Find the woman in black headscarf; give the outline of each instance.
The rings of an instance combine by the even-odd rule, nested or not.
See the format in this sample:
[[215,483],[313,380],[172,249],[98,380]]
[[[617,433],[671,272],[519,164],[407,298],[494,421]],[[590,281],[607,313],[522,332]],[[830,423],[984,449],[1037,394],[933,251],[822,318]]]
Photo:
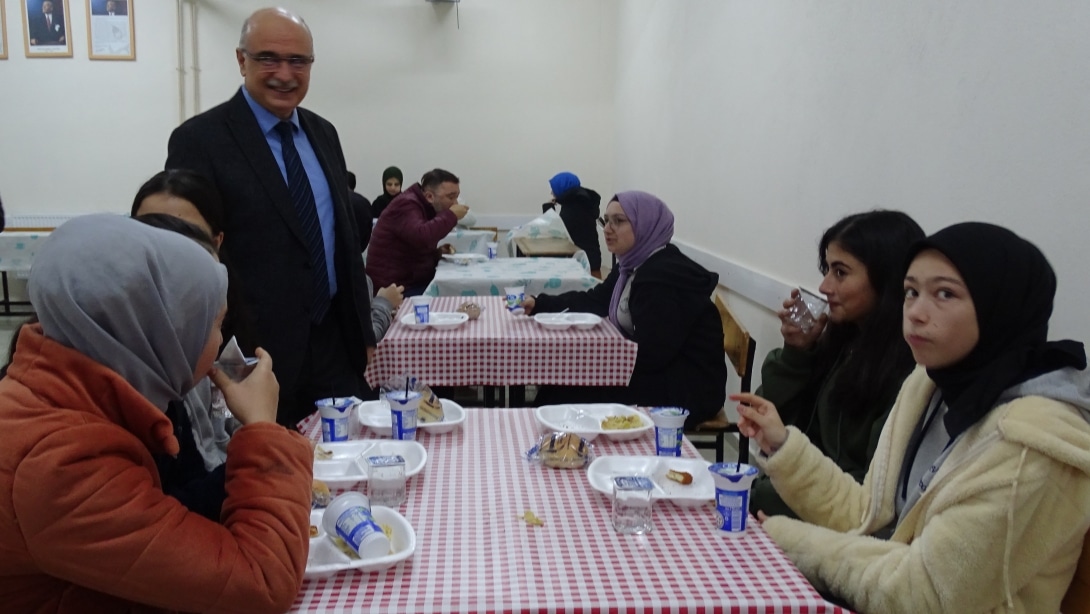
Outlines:
[[392,166],[385,169],[382,174],[383,192],[379,196],[375,198],[371,205],[371,210],[373,215],[373,219],[378,219],[381,213],[395,197],[402,192],[403,176],[402,172],[398,167]]
[[883,432],[862,486],[817,451],[797,429],[783,426],[772,403],[754,395],[738,395],[741,430],[757,441],[768,458],[766,469],[778,491],[804,521],[759,515],[765,529],[812,582],[862,612],[914,612],[1057,611],[1075,568],[1090,521],[1090,380],[1081,342],[1046,340],[1056,286],[1055,275],[1037,247],[1000,226],[966,222],[947,228],[912,246],[905,282],[904,335],[919,366],[905,382]]

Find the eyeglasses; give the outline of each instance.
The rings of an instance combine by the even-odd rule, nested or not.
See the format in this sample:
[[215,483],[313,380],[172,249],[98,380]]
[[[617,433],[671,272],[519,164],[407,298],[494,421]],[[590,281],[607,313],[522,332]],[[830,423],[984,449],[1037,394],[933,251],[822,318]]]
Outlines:
[[598,224],[603,227],[609,226],[616,230],[617,230],[623,225],[629,223],[628,219],[622,216],[615,216],[611,218],[603,215],[597,219]]
[[244,55],[260,65],[263,69],[272,71],[278,69],[282,63],[287,63],[292,71],[301,72],[309,68],[316,59],[312,56],[298,56],[282,57],[278,55],[270,53],[261,53],[256,55],[245,50],[241,50]]

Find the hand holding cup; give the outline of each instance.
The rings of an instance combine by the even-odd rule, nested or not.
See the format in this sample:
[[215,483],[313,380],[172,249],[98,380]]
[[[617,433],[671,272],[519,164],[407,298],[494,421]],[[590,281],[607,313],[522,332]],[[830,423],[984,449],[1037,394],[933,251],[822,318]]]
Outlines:
[[255,353],[258,361],[252,372],[239,382],[232,381],[222,370],[213,369],[209,374],[213,382],[222,392],[228,407],[233,415],[244,425],[260,422],[275,422],[279,397],[279,384],[272,370],[272,359],[263,349],[257,348]]
[[738,428],[741,433],[757,442],[762,451],[769,456],[780,448],[787,439],[788,432],[782,421],[774,404],[759,396],[747,393],[731,394],[730,399],[739,402],[737,409],[739,416]]
[[793,289],[790,298],[783,302],[784,309],[777,313],[781,323],[781,334],[784,339],[784,344],[801,349],[807,349],[813,346],[820,337],[828,321],[828,317],[823,308],[818,315],[812,314],[802,296],[799,289]]

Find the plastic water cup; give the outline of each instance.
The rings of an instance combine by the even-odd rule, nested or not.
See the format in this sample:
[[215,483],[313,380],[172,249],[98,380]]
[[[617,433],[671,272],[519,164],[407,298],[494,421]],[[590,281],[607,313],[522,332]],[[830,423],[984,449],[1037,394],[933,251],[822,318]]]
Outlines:
[[391,412],[392,438],[399,440],[415,440],[417,428],[417,417],[419,404],[421,397],[420,393],[410,390],[393,390],[386,393],[386,399],[390,406]]
[[372,456],[366,457],[366,461],[368,473],[367,494],[371,502],[375,504],[390,507],[399,507],[407,499],[406,478],[406,461],[401,455],[386,455],[384,456]]
[[525,298],[525,286],[512,286],[510,287],[505,287],[505,302],[507,309],[511,311],[520,308]]
[[487,254],[489,259],[494,259],[498,257],[498,242],[487,242]]
[[352,421],[352,411],[355,407],[355,399],[348,397],[334,398],[321,399],[315,402],[320,414],[323,441],[327,442],[346,441],[350,439],[350,429]]
[[805,333],[811,330],[820,316],[826,311],[828,304],[826,300],[818,294],[799,288],[799,297],[796,301],[788,310],[788,319]]
[[685,421],[689,414],[687,409],[676,407],[657,407],[650,410],[650,416],[655,426],[656,455],[661,456],[670,456],[677,457],[681,456],[681,444],[684,432]]
[[430,309],[431,297],[416,296],[411,298],[411,303],[413,310],[416,324],[428,324],[430,317]]
[[746,530],[748,515],[750,488],[758,473],[757,468],[750,465],[737,463],[716,463],[707,468],[712,474],[716,489],[714,521],[718,534],[722,536],[735,537],[743,535]]
[[375,558],[387,555],[390,549],[390,541],[371,514],[371,504],[367,496],[357,492],[347,492],[336,497],[327,507],[323,515],[322,523],[327,535],[336,536],[342,539],[360,555],[361,559]]
[[652,516],[653,504],[652,495],[653,483],[648,476],[619,476],[613,478],[612,487],[612,498],[611,519],[614,529],[620,534],[644,534],[653,530],[653,520]]

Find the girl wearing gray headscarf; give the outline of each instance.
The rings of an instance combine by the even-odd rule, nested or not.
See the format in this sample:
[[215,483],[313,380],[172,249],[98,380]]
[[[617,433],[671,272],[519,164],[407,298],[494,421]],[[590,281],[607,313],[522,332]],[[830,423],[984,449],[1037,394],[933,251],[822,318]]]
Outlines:
[[[0,552],[0,603],[14,610],[93,611],[136,609],[135,603],[183,611],[283,611],[290,607],[301,583],[307,554],[312,451],[304,437],[274,424],[278,390],[268,354],[258,349],[259,363],[251,375],[237,384],[211,367],[222,337],[217,328],[225,312],[226,274],[221,265],[192,240],[121,216],[104,214],[74,218],[56,230],[38,253],[29,280],[30,299],[42,322],[22,329],[8,375],[0,385]],[[243,426],[232,437],[227,456],[227,493],[221,525],[195,514],[161,490],[153,454],[177,454],[179,447],[165,410],[171,401],[178,401],[208,373]]]

